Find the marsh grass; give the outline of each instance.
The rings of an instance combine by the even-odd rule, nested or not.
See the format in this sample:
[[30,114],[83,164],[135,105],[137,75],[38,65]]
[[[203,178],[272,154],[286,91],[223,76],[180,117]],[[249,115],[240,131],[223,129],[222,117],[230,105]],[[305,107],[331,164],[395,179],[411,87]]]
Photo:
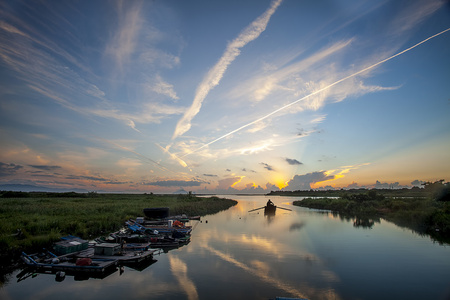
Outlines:
[[213,214],[226,209],[236,204],[236,201],[214,197],[206,198],[189,195],[120,194],[103,194],[91,193],[87,194],[67,193],[29,193],[28,196],[22,194],[17,198],[9,198],[12,194],[3,195],[0,199],[0,215],[1,219],[0,228],[0,245],[1,255],[7,255],[22,249],[38,249],[47,246],[61,237],[70,234],[86,239],[91,239],[120,229],[128,219],[143,215],[143,208],[160,207],[169,207],[171,215],[175,215],[184,213],[188,215],[200,215]]

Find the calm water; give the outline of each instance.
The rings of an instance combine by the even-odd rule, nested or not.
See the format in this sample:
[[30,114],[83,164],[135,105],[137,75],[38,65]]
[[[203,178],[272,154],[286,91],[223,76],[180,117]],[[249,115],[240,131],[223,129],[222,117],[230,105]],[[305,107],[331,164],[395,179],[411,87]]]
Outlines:
[[126,267],[121,275],[118,271],[103,279],[76,280],[68,275],[63,282],[56,282],[54,275],[40,274],[16,283],[16,272],[8,283],[0,289],[0,299],[65,299],[269,299],[278,296],[314,299],[450,299],[450,246],[443,246],[383,220],[370,228],[354,226],[354,220],[344,220],[330,214],[292,206],[292,201],[302,198],[270,197],[273,202],[280,207],[293,209],[289,211],[278,209],[274,217],[264,216],[263,210],[247,213],[252,209],[264,206],[269,197],[261,196],[227,196],[240,201],[238,205],[224,212],[202,218],[202,222],[190,221],[194,228],[192,241],[186,246],[155,256],[158,261],[142,270],[136,270]]

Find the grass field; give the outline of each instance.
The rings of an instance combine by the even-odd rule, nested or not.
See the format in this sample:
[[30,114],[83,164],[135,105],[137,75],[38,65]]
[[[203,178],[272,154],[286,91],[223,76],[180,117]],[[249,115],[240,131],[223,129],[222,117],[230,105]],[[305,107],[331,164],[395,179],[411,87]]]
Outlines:
[[86,239],[94,238],[120,229],[128,219],[143,216],[143,209],[154,207],[169,207],[171,215],[184,214],[191,216],[213,214],[226,209],[236,204],[236,201],[214,197],[204,198],[191,195],[164,195],[142,194],[104,194],[90,193],[86,194],[72,193],[38,193],[4,192],[0,194],[0,250],[1,256],[8,255],[21,249],[35,249],[48,246],[52,242],[56,241],[62,236],[70,234]]

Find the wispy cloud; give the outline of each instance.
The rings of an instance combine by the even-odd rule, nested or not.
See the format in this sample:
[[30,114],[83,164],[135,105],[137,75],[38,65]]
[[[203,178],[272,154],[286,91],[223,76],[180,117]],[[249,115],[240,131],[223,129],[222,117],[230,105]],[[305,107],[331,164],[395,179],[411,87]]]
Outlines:
[[121,145],[117,142],[105,139],[98,137],[92,137],[109,145],[111,145],[115,148],[134,154],[136,158],[137,158],[143,162],[148,163],[154,165],[160,169],[161,170],[169,172],[174,172],[162,165],[158,162],[147,156],[127,147]]
[[[45,30],[48,26],[31,26],[26,22],[7,14],[7,10],[0,15],[5,19],[0,22],[0,58],[7,66],[15,71],[15,75],[32,89],[48,99],[52,100],[66,108],[89,117],[103,117],[118,120],[127,126],[139,132],[139,124],[158,123],[168,115],[182,114],[186,109],[157,101],[149,96],[149,92],[176,100],[178,97],[173,86],[159,75],[153,76],[149,83],[134,77],[132,83],[137,95],[147,99],[138,100],[139,104],[135,107],[130,105],[125,110],[122,104],[113,102],[120,99],[108,99],[113,93],[109,92],[107,97],[106,93],[96,84],[99,74],[94,74],[84,58],[76,55],[85,51],[76,36],[77,32],[63,32],[69,42],[59,44],[49,38]],[[115,66],[109,75],[109,80],[115,83],[114,88],[118,89],[127,84],[131,78],[125,78],[128,68],[143,64],[150,67],[153,63],[148,59],[149,53],[157,50],[153,44],[162,39],[164,34],[160,33],[155,36],[148,31],[158,31],[150,26],[143,28],[144,21],[141,15],[143,7],[142,3],[133,2],[133,4],[123,3],[117,7],[117,28],[113,31],[112,38],[104,46],[108,64]],[[179,58],[173,55],[163,64],[167,67],[179,64]],[[46,19],[49,22],[63,17],[50,12]],[[37,4],[30,4],[29,9],[43,9]],[[162,52],[155,58],[159,63],[163,63]],[[129,102],[133,103],[137,100],[130,97]],[[117,81],[114,77],[121,77],[121,81]],[[148,58],[141,61],[142,56]],[[58,31],[58,25],[53,31]],[[134,108],[138,113],[129,109]],[[34,20],[39,23],[43,20]],[[101,86],[106,86],[104,81]]]
[[392,21],[388,26],[390,27],[392,36],[397,37],[401,36],[406,32],[410,30],[419,23],[426,19],[444,5],[446,1],[436,0],[423,0],[421,1],[411,2],[411,5],[406,5],[402,10],[399,16]]
[[0,21],[0,29],[4,31],[9,33],[21,35],[26,37],[30,37],[25,33],[23,32],[19,29],[14,26],[3,21]]
[[267,114],[238,128],[227,133],[205,144],[196,150],[190,152],[189,154],[195,153],[207,147],[212,144],[230,136],[233,134],[269,118],[299,103],[312,99],[312,102],[307,102],[307,105],[316,110],[323,102],[317,103],[315,97],[342,83],[352,79],[357,76],[366,73],[382,64],[399,56],[415,48],[428,41],[449,31],[450,31],[450,27],[427,38],[406,49],[359,70],[341,78],[331,83],[322,82],[319,86],[314,87],[313,91],[298,99],[278,108]]
[[173,135],[173,139],[183,134],[189,130],[191,126],[191,120],[197,115],[201,108],[203,100],[205,99],[211,89],[218,85],[228,67],[240,53],[240,49],[257,38],[266,28],[271,17],[281,3],[281,0],[274,0],[266,11],[241,32],[237,38],[230,43],[228,45],[223,55],[212,69],[208,73],[204,79],[197,88],[193,103],[190,108],[186,111],[184,115],[179,121]]
[[112,57],[119,71],[117,74],[123,74],[125,65],[129,63],[130,58],[135,51],[137,44],[138,44],[137,39],[139,36],[139,32],[142,26],[142,22],[140,13],[141,9],[141,4],[135,1],[133,6],[129,7],[120,2],[118,9],[118,28],[110,43],[106,46],[106,53]]
[[76,108],[76,110],[84,114],[102,117],[105,118],[115,119],[123,122],[128,126],[136,130],[136,123],[144,124],[155,123],[160,123],[162,119],[172,115],[177,115],[182,113],[183,108],[177,106],[164,104],[162,103],[151,102],[146,104],[142,105],[140,112],[126,112],[121,110],[117,108],[105,109],[100,108],[94,109],[84,109]]
[[176,100],[179,99],[179,98],[176,93],[172,84],[170,84],[163,80],[163,79],[160,75],[156,75],[151,84],[150,89],[155,93],[167,96],[172,99]]
[[140,56],[140,60],[149,66],[156,68],[171,69],[180,64],[180,57],[176,55],[169,53],[163,51],[154,47],[150,47],[142,51],[144,52]]
[[262,141],[259,145],[249,148],[240,149],[239,151],[240,153],[245,155],[248,154],[255,154],[264,151],[271,150],[271,146],[273,143],[273,141],[271,140],[265,140],[267,141]]
[[[346,39],[334,43],[325,47],[316,53],[308,57],[297,62],[282,66],[274,66],[275,70],[268,75],[258,76],[238,85],[234,90],[230,92],[230,96],[235,97],[239,97],[251,95],[250,99],[257,102],[261,101],[276,90],[283,90],[294,94],[299,91],[300,84],[299,84],[298,79],[301,73],[311,72],[312,67],[332,56],[349,47],[353,41],[353,39]],[[281,60],[281,63],[285,64],[285,60]],[[291,56],[289,52],[287,56]]]

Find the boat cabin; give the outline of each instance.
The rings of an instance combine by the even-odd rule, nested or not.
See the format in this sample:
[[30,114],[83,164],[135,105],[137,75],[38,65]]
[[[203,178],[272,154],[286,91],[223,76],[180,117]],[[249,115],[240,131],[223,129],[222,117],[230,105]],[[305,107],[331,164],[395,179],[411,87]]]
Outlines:
[[99,243],[101,244],[96,244],[94,247],[94,254],[97,255],[113,256],[118,254],[121,250],[121,245],[116,243]]

